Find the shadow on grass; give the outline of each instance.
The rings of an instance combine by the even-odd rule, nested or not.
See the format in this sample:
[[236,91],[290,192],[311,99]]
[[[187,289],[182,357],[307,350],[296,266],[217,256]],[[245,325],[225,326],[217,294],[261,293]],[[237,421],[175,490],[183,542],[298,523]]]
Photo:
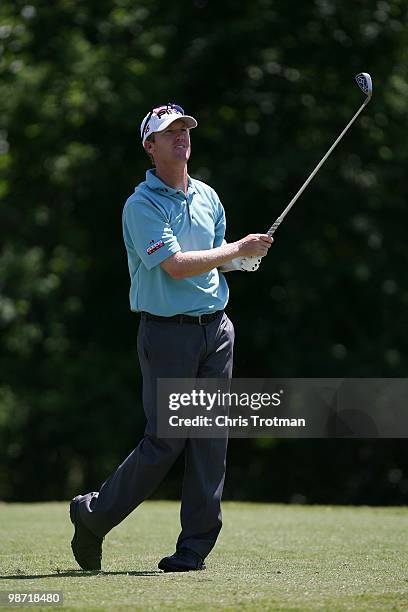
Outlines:
[[93,571],[71,570],[73,571],[59,572],[58,571],[48,574],[40,574],[30,575],[21,573],[17,575],[0,575],[0,579],[8,580],[13,579],[22,579],[26,580],[30,579],[56,578],[67,577],[84,577],[107,576],[123,575],[124,576],[157,576],[164,575],[164,572],[160,571],[107,571]]

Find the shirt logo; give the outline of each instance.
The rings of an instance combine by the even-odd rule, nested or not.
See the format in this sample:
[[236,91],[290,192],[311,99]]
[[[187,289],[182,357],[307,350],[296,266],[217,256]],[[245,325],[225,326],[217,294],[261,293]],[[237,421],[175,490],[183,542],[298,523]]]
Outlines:
[[163,246],[164,246],[164,244],[163,240],[158,240],[160,241],[154,242],[153,239],[150,243],[150,245],[147,249],[146,251],[148,255],[149,255],[153,253]]

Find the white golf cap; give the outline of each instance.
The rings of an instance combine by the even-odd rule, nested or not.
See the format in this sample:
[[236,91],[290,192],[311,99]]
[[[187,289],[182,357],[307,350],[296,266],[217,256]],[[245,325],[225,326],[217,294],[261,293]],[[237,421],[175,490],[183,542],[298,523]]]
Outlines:
[[187,128],[195,128],[198,124],[194,117],[184,114],[183,108],[175,104],[170,103],[155,108],[146,115],[141,123],[140,130],[143,145],[147,137],[153,133],[162,131],[168,127],[173,122],[178,119],[184,120]]

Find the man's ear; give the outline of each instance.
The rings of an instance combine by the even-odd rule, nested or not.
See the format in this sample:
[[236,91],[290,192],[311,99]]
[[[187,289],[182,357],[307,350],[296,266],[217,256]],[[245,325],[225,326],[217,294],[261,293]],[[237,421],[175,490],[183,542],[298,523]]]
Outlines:
[[144,144],[144,147],[147,153],[151,154],[154,147],[154,145],[151,141],[147,140],[146,140]]

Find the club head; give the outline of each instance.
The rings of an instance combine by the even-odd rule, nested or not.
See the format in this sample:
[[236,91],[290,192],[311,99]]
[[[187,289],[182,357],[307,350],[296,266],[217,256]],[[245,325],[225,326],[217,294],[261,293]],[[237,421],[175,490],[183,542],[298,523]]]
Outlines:
[[371,98],[372,94],[372,81],[371,76],[367,73],[363,72],[358,74],[357,74],[355,78],[357,83],[360,88],[365,94],[367,96],[368,100]]

